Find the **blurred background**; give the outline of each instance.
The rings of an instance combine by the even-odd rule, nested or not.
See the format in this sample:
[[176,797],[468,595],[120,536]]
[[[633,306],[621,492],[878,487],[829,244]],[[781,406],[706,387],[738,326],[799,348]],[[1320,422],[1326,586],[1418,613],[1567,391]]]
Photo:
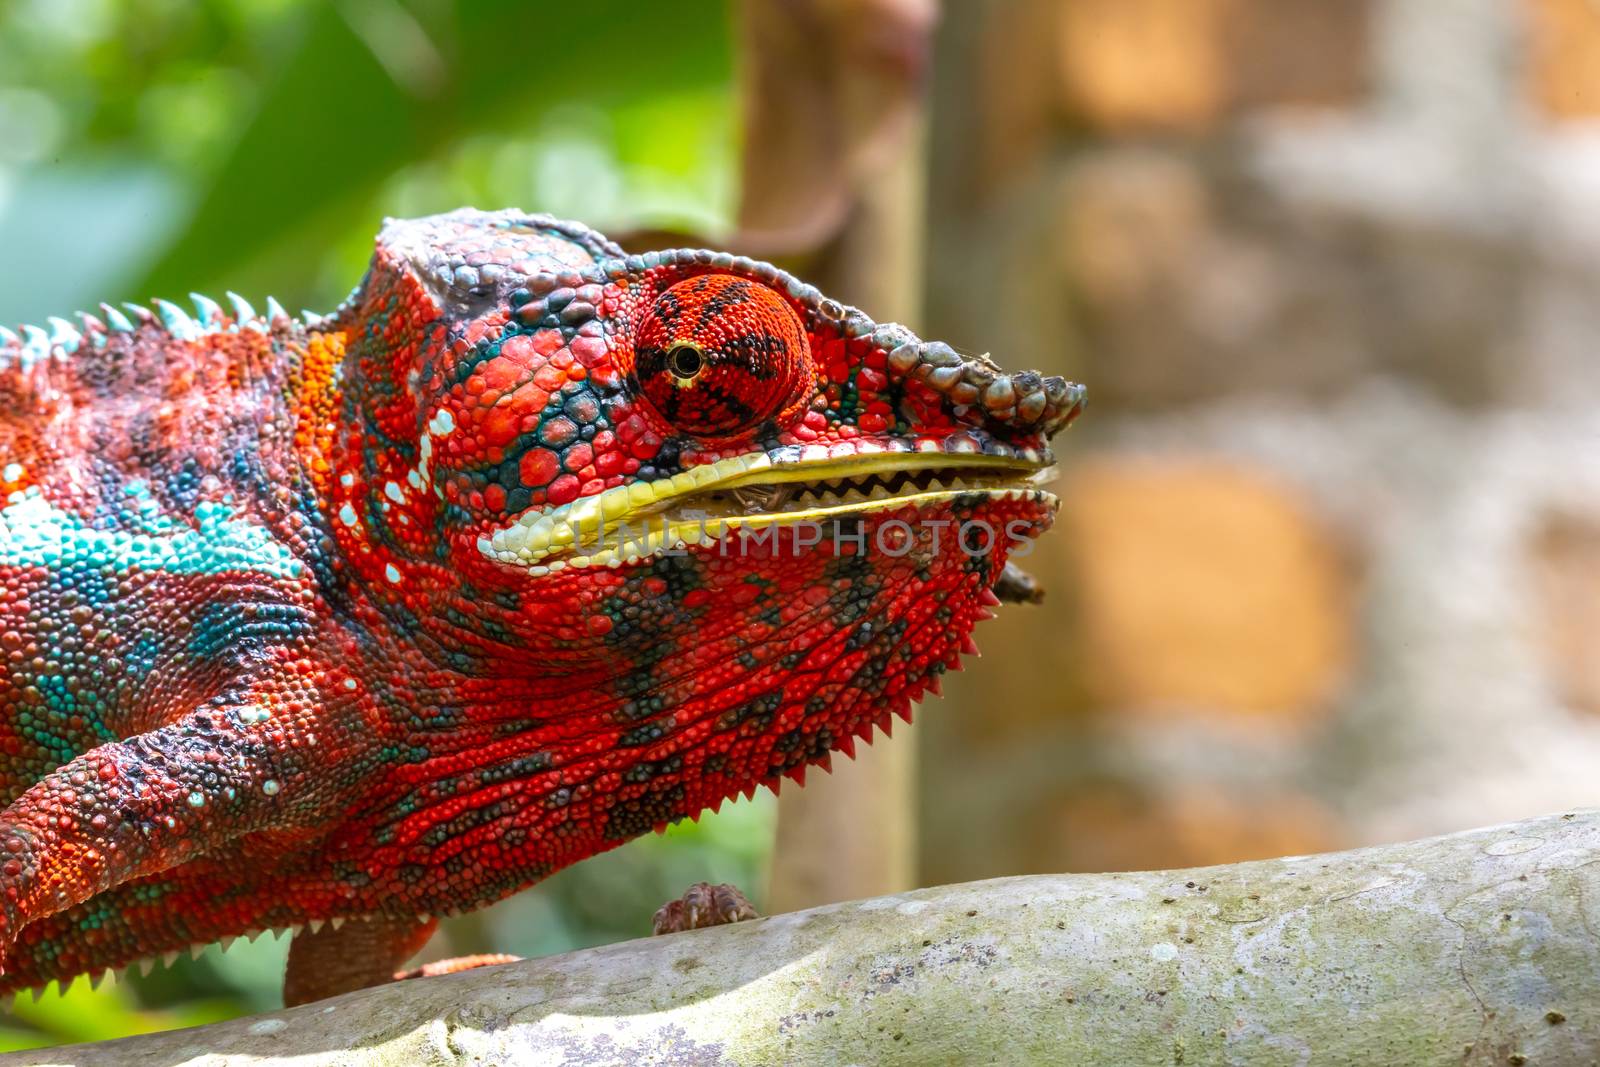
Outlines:
[[[917,728],[775,802],[767,793],[586,863],[445,930],[430,956],[490,949],[536,955],[645,934],[653,908],[700,878],[738,882],[767,910],[1000,874],[1196,865],[1420,836],[1600,801],[1600,4],[1577,0],[955,0],[663,0],[538,6],[501,0],[8,0],[0,10],[0,323],[34,322],[97,302],[226,290],[325,312],[357,282],[382,216],[513,205],[579,218],[637,247],[705,242],[775,258],[841,298],[1014,368],[1067,374],[1091,387],[1091,414],[1064,440],[1059,525],[1022,563],[1048,590],[1043,607],[1007,607],[976,635],[985,653],[920,709]],[[267,937],[88,991],[86,981],[0,1018],[0,1048],[94,1039],[276,1007],[286,942]]]

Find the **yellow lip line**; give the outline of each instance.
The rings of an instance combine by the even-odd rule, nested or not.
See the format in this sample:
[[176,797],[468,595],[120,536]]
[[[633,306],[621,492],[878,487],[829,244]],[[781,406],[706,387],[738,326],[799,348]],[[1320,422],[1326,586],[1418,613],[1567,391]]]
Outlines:
[[986,468],[1028,477],[1049,469],[1047,464],[1034,460],[970,453],[940,452],[878,452],[823,459],[774,460],[768,453],[750,453],[687,469],[669,477],[616,487],[545,512],[530,513],[479,541],[480,552],[502,562],[530,565],[563,552],[595,536],[600,529],[638,519],[643,512],[652,514],[685,497],[711,491],[796,481],[815,482],[867,474],[932,469],[963,469]]
[[913,494],[856,501],[798,511],[763,513],[733,516],[710,516],[678,521],[665,520],[653,528],[647,524],[642,532],[612,547],[604,547],[593,556],[569,556],[549,561],[545,566],[533,568],[539,573],[599,566],[617,566],[651,556],[667,547],[715,546],[726,533],[744,528],[759,530],[771,527],[816,523],[835,516],[863,514],[910,507],[923,508],[974,495],[981,495],[996,499],[1033,499],[1053,509],[1058,501],[1054,494],[1034,488],[969,488],[933,490]]

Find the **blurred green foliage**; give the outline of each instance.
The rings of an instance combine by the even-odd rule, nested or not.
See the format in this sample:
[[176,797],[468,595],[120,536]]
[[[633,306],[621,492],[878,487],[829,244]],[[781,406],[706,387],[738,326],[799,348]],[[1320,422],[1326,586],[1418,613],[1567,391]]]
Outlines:
[[[727,8],[724,0],[593,0],[581,6],[481,0],[0,0],[0,248],[5,251],[0,323],[32,322],[100,302],[232,289],[258,303],[269,292],[290,307],[329,308],[358,280],[382,216],[423,214],[468,205],[546,210],[611,230],[650,226],[714,233],[728,227],[734,196],[734,93]],[[646,934],[653,909],[697,879],[731,881],[756,891],[770,843],[773,804],[766,794],[577,866],[500,905],[449,923],[428,950],[432,957],[488,950],[537,955]],[[267,936],[90,989],[85,979],[34,1004],[26,994],[0,1024],[0,1050],[107,1037],[202,1022],[277,1006],[287,941]]]

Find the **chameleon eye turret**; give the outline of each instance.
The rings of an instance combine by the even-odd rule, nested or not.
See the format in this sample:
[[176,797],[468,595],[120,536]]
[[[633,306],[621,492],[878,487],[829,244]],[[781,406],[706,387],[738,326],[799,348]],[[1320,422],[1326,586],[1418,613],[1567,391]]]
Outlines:
[[810,398],[813,382],[808,340],[795,308],[772,288],[744,278],[714,273],[699,275],[671,286],[653,303],[637,333],[634,358],[636,377],[643,395],[668,429],[710,439],[734,436],[770,421],[781,427],[792,422]]

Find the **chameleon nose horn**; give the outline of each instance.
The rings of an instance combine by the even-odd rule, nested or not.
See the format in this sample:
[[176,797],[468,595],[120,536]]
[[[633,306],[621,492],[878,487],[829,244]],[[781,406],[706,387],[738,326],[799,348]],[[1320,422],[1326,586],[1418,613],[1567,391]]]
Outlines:
[[942,342],[915,342],[898,346],[888,354],[889,367],[905,378],[914,378],[945,395],[961,410],[966,421],[1008,431],[1038,432],[1048,438],[1062,430],[1082,412],[1086,398],[1086,387],[1057,376],[1046,377],[1030,370],[1012,375],[1001,371],[987,355],[965,356]]

